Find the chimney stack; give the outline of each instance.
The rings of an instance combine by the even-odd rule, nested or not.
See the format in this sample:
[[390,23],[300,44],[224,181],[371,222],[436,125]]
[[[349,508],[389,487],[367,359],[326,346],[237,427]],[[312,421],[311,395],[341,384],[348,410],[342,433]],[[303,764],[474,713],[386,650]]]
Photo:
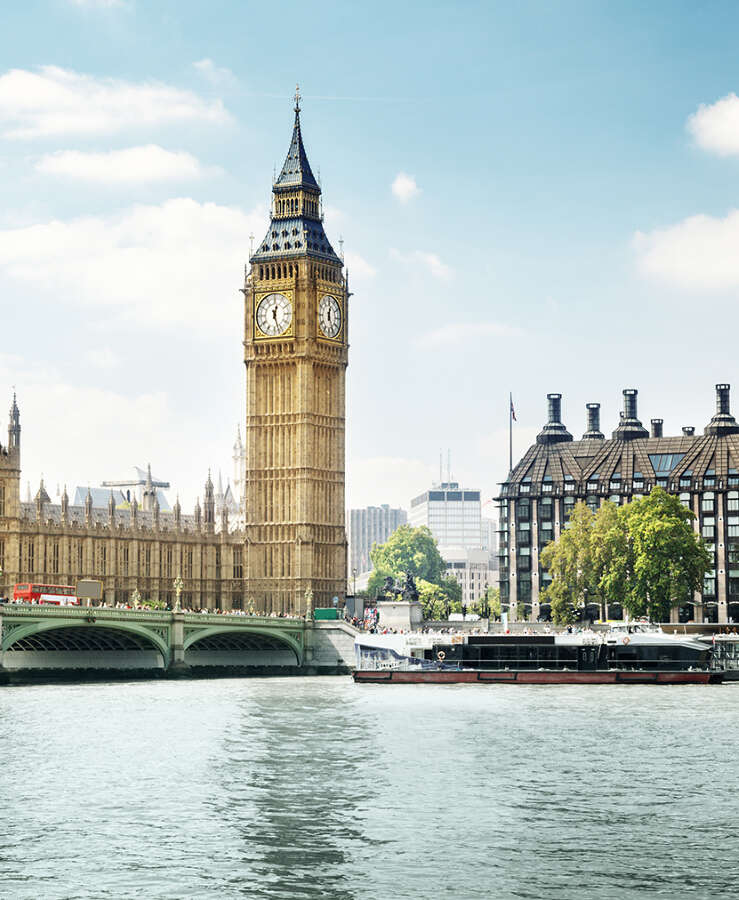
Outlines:
[[572,441],[572,436],[561,422],[561,394],[557,393],[547,393],[548,413],[548,421],[539,434],[536,439],[538,444],[547,444]]
[[637,395],[638,393],[636,389],[623,389],[624,407],[624,419],[637,419]]
[[604,435],[600,430],[600,403],[586,403],[587,428],[586,432],[583,436],[583,439],[604,439]]
[[694,426],[683,426],[682,430],[683,436],[694,436],[695,430]]
[[644,427],[637,416],[637,397],[638,391],[635,389],[623,389],[623,395],[624,407],[618,427],[612,434],[613,439],[621,440],[625,441],[630,440],[649,437],[649,432]]
[[730,404],[729,400],[730,386],[729,384],[716,384],[716,411],[717,415],[730,415]]
[[651,421],[651,437],[655,438],[659,438],[663,437],[663,419],[659,418],[652,418]]
[[704,430],[704,434],[734,434],[739,433],[739,426],[730,411],[730,384],[722,383],[724,384],[716,384],[716,412]]
[[557,393],[547,393],[548,409],[548,424],[559,424],[561,421],[561,394]]

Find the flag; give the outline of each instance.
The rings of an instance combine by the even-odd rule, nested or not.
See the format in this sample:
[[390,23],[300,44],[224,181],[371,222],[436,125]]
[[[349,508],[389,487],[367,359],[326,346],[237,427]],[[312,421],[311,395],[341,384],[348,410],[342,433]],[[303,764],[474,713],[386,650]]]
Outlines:
[[512,399],[511,397],[510,404],[510,414],[511,418],[513,421],[517,421],[517,420],[513,403]]

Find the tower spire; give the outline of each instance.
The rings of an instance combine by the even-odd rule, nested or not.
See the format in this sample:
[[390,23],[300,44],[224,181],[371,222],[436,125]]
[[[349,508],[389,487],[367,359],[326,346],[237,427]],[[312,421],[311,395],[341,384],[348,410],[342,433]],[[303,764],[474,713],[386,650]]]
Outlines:
[[21,430],[19,409],[17,403],[16,393],[14,389],[13,396],[13,402],[10,410],[8,434],[9,434],[8,446],[9,450],[19,450],[20,446],[20,434]]
[[293,132],[287,154],[279,174],[273,181],[273,191],[271,222],[265,238],[250,255],[250,263],[302,258],[307,256],[338,265],[342,262],[331,245],[323,229],[320,185],[311,168],[303,142],[300,115],[300,92],[296,88]]

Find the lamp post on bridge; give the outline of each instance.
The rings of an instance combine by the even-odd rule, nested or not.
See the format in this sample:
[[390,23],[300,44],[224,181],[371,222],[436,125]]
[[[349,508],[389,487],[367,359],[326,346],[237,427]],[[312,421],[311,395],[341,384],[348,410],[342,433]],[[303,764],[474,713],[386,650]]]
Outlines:
[[181,611],[180,602],[180,596],[182,592],[184,585],[183,581],[180,575],[178,574],[174,581],[173,585],[175,592],[176,599],[175,604],[174,611],[177,612]]

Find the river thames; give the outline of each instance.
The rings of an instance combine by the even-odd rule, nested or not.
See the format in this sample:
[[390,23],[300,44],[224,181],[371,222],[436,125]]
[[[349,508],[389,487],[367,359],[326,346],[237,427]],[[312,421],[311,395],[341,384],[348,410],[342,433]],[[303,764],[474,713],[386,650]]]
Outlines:
[[0,895],[15,900],[90,898],[329,898],[333,900],[387,900],[422,897],[586,899],[739,896],[739,809],[735,797],[739,732],[739,686],[356,686],[345,677],[26,686],[0,690],[0,803],[3,837],[0,847]]

